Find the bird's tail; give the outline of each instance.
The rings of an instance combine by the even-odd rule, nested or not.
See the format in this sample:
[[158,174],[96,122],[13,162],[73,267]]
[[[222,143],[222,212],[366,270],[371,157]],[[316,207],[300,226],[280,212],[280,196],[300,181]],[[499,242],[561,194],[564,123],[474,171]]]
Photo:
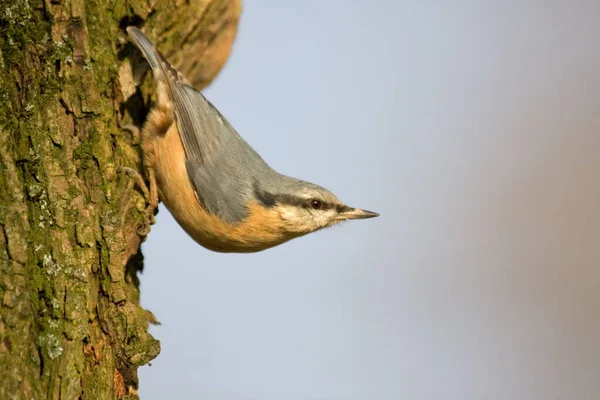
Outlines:
[[131,26],[126,29],[128,33],[147,61],[153,71],[154,75],[156,81],[163,81],[166,85],[169,92],[172,98],[177,95],[175,86],[178,82],[186,85],[190,85],[188,81],[173,67],[170,64],[162,54],[158,51],[154,45],[142,31],[135,27]]
[[130,26],[127,29],[128,34],[139,49],[140,50],[152,69],[156,73],[161,69],[160,64],[161,64],[160,59],[165,59],[156,49],[152,42],[148,39],[142,31],[135,27]]

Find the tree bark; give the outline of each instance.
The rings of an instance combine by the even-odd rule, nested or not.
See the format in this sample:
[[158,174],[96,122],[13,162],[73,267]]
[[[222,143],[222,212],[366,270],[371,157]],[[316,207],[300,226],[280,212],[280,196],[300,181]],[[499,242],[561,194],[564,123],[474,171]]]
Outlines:
[[3,0],[0,6],[0,399],[137,399],[137,369],[157,356],[161,345],[148,332],[149,313],[139,306],[138,272],[142,270],[141,233],[146,202],[131,178],[119,172],[123,166],[141,171],[141,156],[138,138],[121,128],[128,124],[142,125],[153,93],[152,80],[146,77],[141,91],[134,83],[141,81],[147,68],[129,41],[123,29],[129,25],[141,26],[155,40],[160,50],[200,89],[211,81],[227,59],[235,36],[241,0],[127,0]]

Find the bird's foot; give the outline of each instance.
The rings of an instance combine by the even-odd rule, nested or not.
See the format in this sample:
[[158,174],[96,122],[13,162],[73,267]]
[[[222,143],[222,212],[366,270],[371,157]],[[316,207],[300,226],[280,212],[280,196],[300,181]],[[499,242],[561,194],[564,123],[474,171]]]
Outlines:
[[141,135],[140,128],[132,124],[127,124],[129,125],[122,126],[121,129],[127,131],[131,133],[135,141],[135,142],[139,143],[141,140]]
[[[132,168],[126,167],[122,167],[118,170],[125,173],[131,177],[132,179],[127,187],[127,194],[129,193],[135,183],[140,188],[147,205],[143,213],[143,222],[137,229],[137,233],[141,236],[147,236],[150,230],[150,226],[155,223],[155,211],[158,206],[158,197],[154,172],[151,168],[147,168],[148,177],[150,185],[147,186],[141,174]],[[126,212],[130,207],[126,207],[123,212]],[[131,197],[127,195],[127,198]]]

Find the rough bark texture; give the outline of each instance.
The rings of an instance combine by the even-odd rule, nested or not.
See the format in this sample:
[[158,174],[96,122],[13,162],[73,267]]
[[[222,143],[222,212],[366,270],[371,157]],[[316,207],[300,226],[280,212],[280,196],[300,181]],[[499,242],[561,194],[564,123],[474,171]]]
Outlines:
[[128,25],[142,26],[165,54],[200,88],[212,80],[229,55],[240,11],[240,0],[192,0],[186,1],[128,0],[3,0],[0,5],[0,399],[94,399],[137,398],[137,368],[159,355],[160,343],[148,333],[148,313],[139,306],[138,273],[143,266],[138,229],[143,222],[144,199],[129,177],[119,172],[121,165],[141,170],[141,155],[137,137],[119,128],[127,124],[142,124],[153,90],[148,78],[141,92],[133,83],[140,80],[144,67],[123,29]]

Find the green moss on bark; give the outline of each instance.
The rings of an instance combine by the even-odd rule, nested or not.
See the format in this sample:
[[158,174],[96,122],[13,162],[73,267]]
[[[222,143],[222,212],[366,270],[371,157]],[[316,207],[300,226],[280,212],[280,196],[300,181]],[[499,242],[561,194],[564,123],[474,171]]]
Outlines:
[[133,21],[161,28],[161,49],[170,55],[180,48],[179,38],[188,40],[183,53],[207,54],[195,71],[183,70],[202,78],[203,85],[212,79],[225,60],[231,46],[231,34],[219,43],[219,32],[235,23],[239,14],[239,0],[194,0],[176,5],[146,0],[60,0],[4,0],[0,7],[0,188],[0,399],[92,399],[137,398],[137,369],[158,355],[161,346],[148,332],[147,312],[140,307],[137,272],[142,266],[138,226],[143,223],[144,200],[128,178],[117,172],[120,166],[141,167],[141,158],[138,140],[119,128],[127,123],[139,122],[145,113],[143,100],[133,85],[133,68],[120,68],[134,52],[121,28]]

